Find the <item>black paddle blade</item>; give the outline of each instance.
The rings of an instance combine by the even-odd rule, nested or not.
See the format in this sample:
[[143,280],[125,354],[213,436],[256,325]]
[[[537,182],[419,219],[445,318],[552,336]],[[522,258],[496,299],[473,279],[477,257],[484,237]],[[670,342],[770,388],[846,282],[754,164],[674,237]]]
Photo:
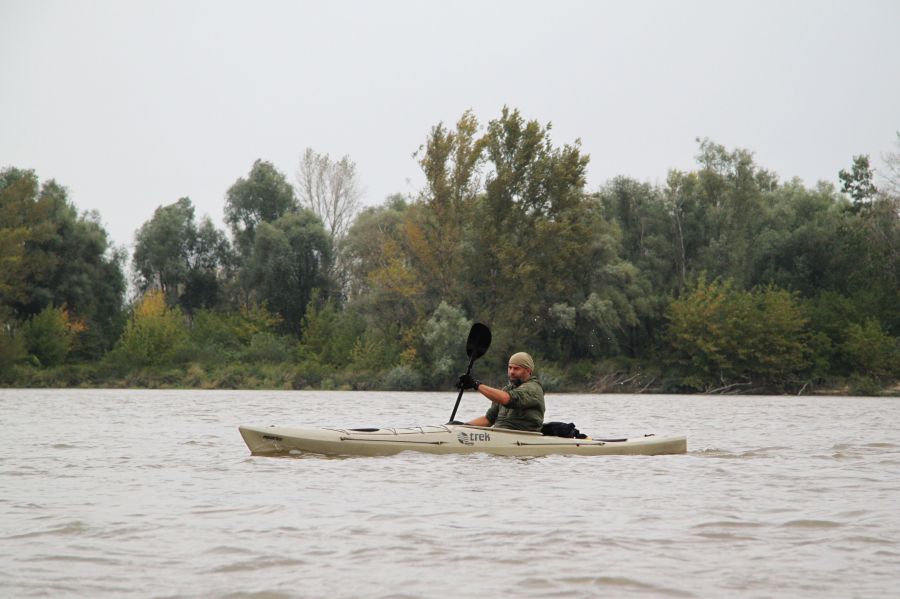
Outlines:
[[[485,325],[481,323],[475,323],[471,328],[466,343],[466,352],[470,359],[466,374],[470,374],[475,360],[484,355],[490,346],[492,336],[489,328]],[[460,388],[449,422],[454,422],[455,418],[464,390]]]
[[485,325],[481,323],[474,323],[471,328],[466,343],[466,353],[473,361],[485,354],[491,344],[492,336],[490,329]]

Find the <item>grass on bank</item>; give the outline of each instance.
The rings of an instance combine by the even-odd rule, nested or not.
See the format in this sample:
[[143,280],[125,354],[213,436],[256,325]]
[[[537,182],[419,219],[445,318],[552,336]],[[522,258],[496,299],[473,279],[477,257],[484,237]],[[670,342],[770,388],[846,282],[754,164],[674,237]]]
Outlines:
[[[194,362],[181,366],[156,366],[128,367],[108,361],[94,363],[66,364],[53,367],[39,367],[29,364],[16,365],[0,382],[2,386],[18,388],[112,388],[193,389],[413,391],[451,391],[455,381],[450,376],[437,380],[408,366],[400,365],[384,370],[338,370],[314,362],[292,363],[239,362],[215,364]],[[900,397],[900,380],[860,375],[816,381],[800,381],[788,387],[771,387],[756,385],[749,381],[729,384],[703,390],[693,389],[660,369],[633,364],[611,363],[590,364],[578,363],[564,368],[550,363],[538,373],[547,393],[651,393],[776,394],[878,396]],[[502,372],[493,377],[481,374],[486,383],[499,385],[502,381]]]

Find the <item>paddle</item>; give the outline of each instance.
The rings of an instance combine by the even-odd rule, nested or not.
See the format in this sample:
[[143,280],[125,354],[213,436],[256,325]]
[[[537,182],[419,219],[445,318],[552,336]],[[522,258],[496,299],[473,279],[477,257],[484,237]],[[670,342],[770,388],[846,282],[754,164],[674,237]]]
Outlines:
[[[466,352],[470,359],[466,373],[470,375],[475,360],[484,355],[490,346],[492,337],[490,329],[486,325],[479,323],[474,323],[471,328],[466,343]],[[464,391],[464,389],[460,389],[455,405],[451,414],[449,422],[453,422]]]

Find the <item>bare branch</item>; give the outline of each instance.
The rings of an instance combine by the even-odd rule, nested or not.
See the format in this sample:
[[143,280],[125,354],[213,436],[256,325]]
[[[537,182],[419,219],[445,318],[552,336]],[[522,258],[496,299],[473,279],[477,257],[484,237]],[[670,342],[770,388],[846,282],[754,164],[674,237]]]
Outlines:
[[338,161],[333,161],[328,154],[321,154],[308,147],[301,158],[297,174],[301,203],[310,209],[321,219],[333,240],[340,240],[346,233],[360,207],[360,200],[362,193],[356,170],[356,164],[346,155]]

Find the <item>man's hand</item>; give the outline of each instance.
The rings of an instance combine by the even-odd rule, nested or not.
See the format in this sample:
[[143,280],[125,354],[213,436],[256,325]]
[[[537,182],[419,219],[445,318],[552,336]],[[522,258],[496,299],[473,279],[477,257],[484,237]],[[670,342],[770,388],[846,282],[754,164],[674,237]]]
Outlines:
[[459,377],[457,385],[457,389],[463,390],[466,389],[477,389],[481,383],[469,374],[464,374]]

